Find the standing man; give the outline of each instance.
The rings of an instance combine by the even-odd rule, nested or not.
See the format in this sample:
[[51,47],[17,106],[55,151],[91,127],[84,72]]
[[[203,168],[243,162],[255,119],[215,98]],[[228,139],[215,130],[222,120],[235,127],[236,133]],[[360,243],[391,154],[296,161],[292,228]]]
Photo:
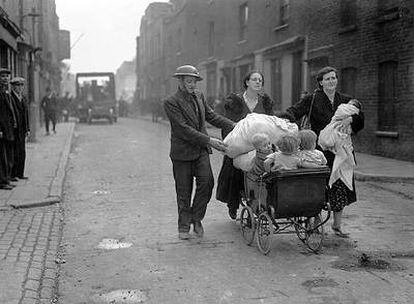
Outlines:
[[17,130],[17,121],[9,91],[10,70],[1,67],[0,72],[0,189],[10,190],[14,187],[9,182],[18,180],[11,177],[11,171],[13,166],[14,156],[13,150],[16,130]]
[[28,179],[24,174],[25,163],[26,155],[26,151],[25,147],[26,143],[26,138],[30,133],[29,122],[28,109],[27,102],[23,94],[24,92],[25,79],[21,77],[15,77],[10,81],[11,87],[11,95],[15,109],[16,116],[17,120],[17,130],[15,135],[14,154],[14,165],[12,171],[12,177],[15,177],[19,179]]
[[[178,212],[178,225],[179,239],[185,240],[190,238],[189,232],[191,224],[197,237],[203,237],[204,230],[201,222],[205,215],[208,203],[211,197],[214,184],[214,180],[211,168],[209,155],[212,151],[211,147],[224,152],[227,146],[220,140],[209,136],[206,130],[206,121],[220,129],[231,130],[235,124],[230,120],[215,113],[207,104],[202,93],[196,90],[196,82],[202,80],[197,69],[190,65],[186,65],[178,67],[173,77],[178,78],[178,89],[176,93],[168,98],[164,103],[165,112],[171,123],[171,144],[170,157],[172,161],[177,198]],[[194,178],[196,185],[195,195],[191,205],[191,200]]]
[[56,98],[50,88],[51,87],[47,87],[46,90],[46,94],[43,98],[41,102],[41,107],[44,113],[45,125],[46,131],[46,135],[50,135],[49,128],[49,123],[52,122],[53,130],[54,133],[56,133],[56,118],[57,102]]

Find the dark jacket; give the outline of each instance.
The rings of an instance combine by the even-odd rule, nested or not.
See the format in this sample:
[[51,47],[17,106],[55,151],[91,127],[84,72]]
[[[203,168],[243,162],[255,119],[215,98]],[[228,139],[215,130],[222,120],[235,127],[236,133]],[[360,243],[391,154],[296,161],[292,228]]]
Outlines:
[[[336,92],[334,98],[334,102],[333,106],[325,93],[321,90],[317,90],[314,92],[315,96],[310,119],[312,130],[318,135],[323,128],[328,125],[335,112],[340,104],[348,102],[352,97],[351,96]],[[298,120],[309,112],[310,107],[312,100],[313,94],[307,95],[297,103],[290,107],[286,111],[294,116],[296,120]],[[354,134],[364,128],[364,113],[361,112],[352,116],[353,119],[351,125],[352,130]]]
[[[243,171],[234,167],[232,159],[224,155],[223,163],[218,178],[216,196],[218,200],[228,204],[230,208],[237,209],[240,201],[240,192],[244,190],[244,180]],[[251,112],[244,101],[243,97],[243,93],[232,93],[226,98],[224,107],[225,111],[225,116],[235,122],[237,122],[246,117]],[[263,114],[272,115],[274,114],[273,107],[274,103],[267,94],[259,94],[258,103],[253,112]],[[222,132],[223,139],[227,136],[228,132]]]
[[194,97],[190,94],[182,90],[178,89],[176,93],[168,98],[164,103],[164,109],[166,114],[170,121],[171,127],[171,145],[170,156],[172,160],[188,161],[197,159],[204,150],[211,154],[212,152],[209,143],[210,138],[206,130],[206,121],[218,128],[231,130],[234,124],[229,120],[220,115],[216,114],[207,104],[203,96],[200,92],[196,92],[195,97],[199,113],[197,116],[193,106],[194,102]]
[[11,95],[15,108],[16,112],[17,124],[17,136],[18,136],[20,140],[24,140],[27,133],[30,129],[29,126],[29,122],[28,109],[26,100],[24,96],[20,99],[14,91],[13,92],[12,90]]
[[52,94],[50,97],[46,95],[46,96],[43,97],[41,103],[41,107],[43,110],[45,114],[55,114],[58,104],[57,106],[57,101],[56,97]]
[[[231,93],[226,98],[224,106],[225,112],[224,116],[230,119],[235,122],[237,122],[246,117],[250,112],[250,111],[243,99],[243,93]],[[267,94],[259,94],[258,104],[254,112],[257,113],[272,115],[274,114],[273,109],[274,103]],[[225,138],[229,132],[222,132],[222,138]]]
[[[351,96],[343,94],[337,92],[335,93],[333,106],[325,93],[320,89],[314,92],[315,96],[310,119],[312,130],[319,136],[320,131],[330,122],[335,112],[340,104],[348,102],[351,98]],[[290,113],[298,120],[304,115],[309,112],[313,93],[306,96],[296,104],[285,110]],[[361,110],[359,114],[352,115],[352,121],[351,126],[353,134],[355,134],[364,128],[364,114]],[[323,152],[327,160],[327,164],[331,169],[335,158],[335,154],[327,150]],[[349,203],[356,201],[356,197],[355,184],[352,191],[348,189],[346,192],[346,196]],[[318,149],[322,150],[319,146]]]
[[12,103],[10,93],[2,91],[1,93],[0,91],[0,130],[3,134],[2,138],[0,138],[1,139],[10,141],[14,141],[15,140],[14,131],[14,126],[16,122],[14,121],[12,109],[11,110]]

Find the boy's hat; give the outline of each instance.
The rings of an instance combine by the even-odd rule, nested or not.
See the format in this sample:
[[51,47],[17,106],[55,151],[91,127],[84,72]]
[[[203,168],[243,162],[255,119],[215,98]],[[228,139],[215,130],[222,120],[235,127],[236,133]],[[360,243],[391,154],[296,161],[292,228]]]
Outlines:
[[3,74],[11,74],[11,71],[9,69],[5,68],[0,68],[0,75]]
[[11,79],[10,84],[14,85],[25,84],[25,79],[22,77],[15,77]]

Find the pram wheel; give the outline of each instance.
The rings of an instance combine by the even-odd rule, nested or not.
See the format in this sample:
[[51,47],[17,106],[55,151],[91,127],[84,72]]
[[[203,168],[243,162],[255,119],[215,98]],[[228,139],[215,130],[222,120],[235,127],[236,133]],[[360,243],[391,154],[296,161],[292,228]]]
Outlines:
[[271,236],[273,233],[273,224],[271,219],[267,212],[263,212],[258,216],[257,231],[257,244],[260,251],[264,254],[270,253],[269,252],[271,248]]
[[251,245],[254,239],[255,232],[256,228],[256,225],[254,215],[252,209],[248,206],[244,206],[241,211],[240,216],[240,222],[241,232],[244,239],[247,245]]
[[323,225],[319,225],[321,224],[321,218],[319,214],[314,217],[311,217],[306,220],[306,244],[312,251],[316,253],[321,249],[324,238],[324,230]]
[[302,217],[295,217],[294,220],[295,222],[294,227],[297,235],[300,240],[304,243],[306,242],[306,219]]

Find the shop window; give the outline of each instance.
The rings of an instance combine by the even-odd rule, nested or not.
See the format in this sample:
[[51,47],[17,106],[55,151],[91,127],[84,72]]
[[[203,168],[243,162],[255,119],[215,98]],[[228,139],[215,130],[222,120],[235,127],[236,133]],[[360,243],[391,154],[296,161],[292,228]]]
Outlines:
[[388,61],[380,63],[379,67],[379,71],[378,96],[379,97],[378,104],[378,131],[396,131],[395,110],[396,103],[397,97],[397,91],[396,87],[397,81],[397,70],[398,64],[394,61]]

